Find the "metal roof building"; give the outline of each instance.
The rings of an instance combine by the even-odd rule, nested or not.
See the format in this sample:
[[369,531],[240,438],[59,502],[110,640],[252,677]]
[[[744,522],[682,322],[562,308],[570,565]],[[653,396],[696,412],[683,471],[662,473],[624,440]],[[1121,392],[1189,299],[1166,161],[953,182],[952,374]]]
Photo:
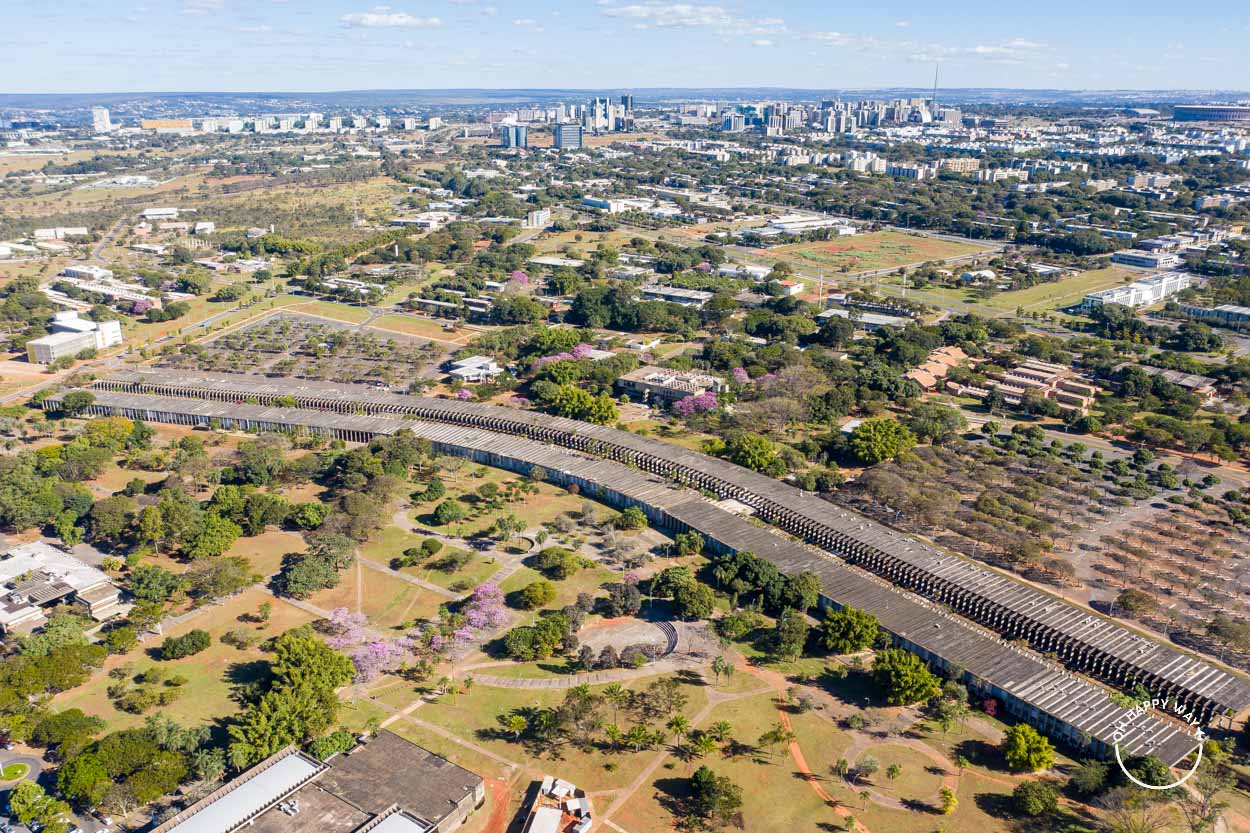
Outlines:
[[568,447],[618,461],[684,485],[707,490],[750,506],[765,520],[798,537],[952,610],[1012,640],[1024,640],[1037,651],[1058,656],[1066,665],[1124,689],[1142,684],[1156,696],[1175,697],[1206,721],[1238,713],[1250,706],[1250,681],[992,569],[941,550],[774,479],[699,452],[612,428],[512,408],[383,392],[369,387],[243,375],[159,370],[123,371],[94,383],[96,397],[115,391],[210,399],[221,402],[261,404],[285,397],[303,408],[337,412],[361,421],[365,414],[399,416],[484,429]]
[[[898,642],[943,668],[961,669],[969,686],[985,695],[1001,698],[1013,713],[1053,735],[1078,745],[1088,739],[1095,754],[1107,755],[1115,730],[1125,731],[1122,747],[1129,754],[1155,753],[1170,763],[1183,758],[1196,744],[1182,726],[1143,714],[1124,728],[1125,710],[1112,702],[1107,691],[1028,650],[1015,646],[996,634],[943,610],[939,605],[897,587],[862,568],[768,528],[761,527],[704,499],[699,493],[662,476],[584,452],[492,430],[396,416],[377,417],[379,433],[390,434],[406,428],[431,441],[436,452],[466,456],[477,462],[528,474],[536,465],[544,470],[549,481],[565,486],[576,484],[583,493],[617,506],[638,505],[658,525],[674,531],[698,530],[714,549],[754,552],[790,574],[810,570],[820,581],[824,604],[855,607],[873,613]],[[250,410],[261,406],[197,401],[98,390],[92,412],[135,415],[162,422],[179,416],[167,410],[181,403],[195,405],[196,418],[207,422],[206,406],[245,417]],[[295,427],[303,417],[320,426],[325,413],[298,409],[284,409],[285,424]],[[47,399],[47,407],[57,407],[58,394]],[[842,511],[820,500],[831,511]]]

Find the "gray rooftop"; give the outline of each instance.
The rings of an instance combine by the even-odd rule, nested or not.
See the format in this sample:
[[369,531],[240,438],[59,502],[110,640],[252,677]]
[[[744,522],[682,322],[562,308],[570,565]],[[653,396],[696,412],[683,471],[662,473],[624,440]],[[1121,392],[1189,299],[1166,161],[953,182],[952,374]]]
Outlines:
[[[610,490],[628,502],[638,503],[671,527],[690,527],[731,550],[755,552],[787,572],[812,571],[819,579],[825,596],[837,604],[866,610],[876,615],[885,628],[929,656],[961,668],[984,683],[1097,740],[1110,743],[1111,728],[1126,712],[1111,702],[1107,691],[1026,649],[1022,649],[912,593],[900,589],[828,553],[797,542],[777,530],[759,526],[709,502],[694,491],[626,465],[546,443],[494,431],[423,420],[377,417],[393,424],[388,434],[405,427],[433,442],[437,451],[448,453],[472,453],[476,459],[522,472],[537,464],[548,471],[553,482],[580,482],[588,495],[597,487]],[[1133,723],[1122,745],[1129,754],[1153,753],[1170,762],[1181,759],[1195,744],[1178,725],[1143,715]],[[97,403],[110,408],[114,402],[131,408],[136,400],[159,398],[175,404],[179,399],[97,391]],[[352,779],[339,766],[322,778]],[[829,511],[842,512],[823,501],[819,501]],[[292,409],[287,416],[297,418],[299,409]],[[1190,660],[1210,672],[1216,669]],[[796,495],[800,492],[776,483]]]
[[854,563],[875,552],[924,575],[927,583],[972,590],[986,603],[977,609],[1024,616],[1029,622],[1104,653],[1166,683],[1195,693],[1223,711],[1237,713],[1250,706],[1250,680],[1223,670],[999,572],[941,550],[787,484],[702,453],[625,431],[518,409],[384,392],[365,386],[264,378],[259,376],[145,369],[118,373],[96,383],[97,399],[106,388],[155,391],[182,396],[199,396],[205,391],[235,402],[293,395],[301,404],[416,416],[420,419],[474,424],[554,442],[613,450],[616,457],[632,463],[656,457],[685,482],[716,481],[719,493],[742,501],[773,522],[799,535],[799,529],[816,528],[826,531],[826,545]]

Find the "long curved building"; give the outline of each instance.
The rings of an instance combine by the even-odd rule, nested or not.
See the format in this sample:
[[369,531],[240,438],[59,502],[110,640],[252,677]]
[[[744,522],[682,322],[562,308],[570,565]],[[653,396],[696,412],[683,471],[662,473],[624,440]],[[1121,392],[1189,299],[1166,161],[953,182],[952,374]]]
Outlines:
[[[161,421],[262,430],[302,430],[359,441],[408,428],[434,442],[441,449],[523,472],[534,464],[559,474],[551,478],[603,494],[611,503],[640,505],[656,523],[674,530],[696,529],[719,548],[757,552],[788,572],[811,570],[821,579],[826,603],[872,611],[897,640],[941,666],[964,668],[973,687],[1003,698],[1015,713],[1074,743],[1087,735],[1098,752],[1106,752],[1107,728],[1094,713],[1107,706],[1104,718],[1118,712],[1102,690],[1015,644],[1025,639],[1031,647],[1116,686],[1146,685],[1153,695],[1177,698],[1203,721],[1240,712],[1250,703],[1250,685],[1247,681],[989,569],[941,551],[780,482],[702,454],[619,430],[507,408],[394,394],[362,386],[333,385],[255,376],[142,370],[117,374],[94,383],[92,411]],[[807,545],[754,525],[704,499],[695,488],[738,501]],[[1165,732],[1144,743],[1172,761],[1194,744],[1183,732],[1164,739]],[[60,394],[45,401],[45,407],[59,407]]]

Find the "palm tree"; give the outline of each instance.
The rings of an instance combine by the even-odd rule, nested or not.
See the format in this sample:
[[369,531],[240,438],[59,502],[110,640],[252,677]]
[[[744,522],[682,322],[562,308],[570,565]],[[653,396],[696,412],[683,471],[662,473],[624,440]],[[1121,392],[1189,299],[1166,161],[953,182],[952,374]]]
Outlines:
[[443,676],[436,682],[436,689],[439,695],[451,692],[454,686],[452,678],[447,676]]
[[637,753],[644,746],[648,745],[651,740],[651,734],[645,727],[635,725],[627,732],[624,737],[625,742],[632,746]]
[[862,803],[861,809],[867,810],[866,809],[867,804],[871,797],[871,792],[868,790],[864,790],[859,793]]
[[506,723],[506,729],[512,733],[515,740],[519,739],[520,735],[528,728],[528,722],[521,714],[513,714],[508,717]]
[[888,780],[892,783],[902,774],[902,769],[901,765],[894,763],[886,767],[885,774]]
[[956,756],[955,763],[961,778],[965,769],[970,765],[970,761],[963,755]]
[[683,743],[691,728],[690,720],[685,715],[677,714],[668,721],[666,728],[677,736],[679,745]]
[[613,723],[619,723],[618,716],[619,706],[625,702],[629,697],[629,693],[620,683],[613,683],[606,686],[601,692],[602,696],[613,708]]
[[718,685],[722,675],[727,679],[731,678],[734,672],[734,665],[723,656],[718,656],[712,661],[711,669],[716,679]]
[[732,725],[727,721],[722,720],[714,723],[707,729],[705,733],[719,743],[724,743],[729,739],[732,733]]
[[701,759],[715,751],[718,747],[716,740],[705,732],[701,732],[693,739],[692,750],[697,757]]
[[617,724],[613,723],[604,728],[604,732],[609,741],[611,742],[613,751],[617,751],[624,736],[622,729]]
[[839,758],[831,768],[831,769],[836,775],[845,780],[849,774],[851,769],[849,761],[845,758]]

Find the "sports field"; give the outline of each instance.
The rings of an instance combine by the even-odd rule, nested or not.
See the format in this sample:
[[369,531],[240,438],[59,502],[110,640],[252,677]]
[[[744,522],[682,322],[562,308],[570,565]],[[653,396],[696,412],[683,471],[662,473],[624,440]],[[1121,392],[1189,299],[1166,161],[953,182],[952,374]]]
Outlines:
[[883,231],[828,240],[786,245],[767,250],[769,255],[780,255],[797,265],[815,266],[832,272],[853,272],[893,268],[977,253],[989,249],[976,245],[918,236],[892,231]]

